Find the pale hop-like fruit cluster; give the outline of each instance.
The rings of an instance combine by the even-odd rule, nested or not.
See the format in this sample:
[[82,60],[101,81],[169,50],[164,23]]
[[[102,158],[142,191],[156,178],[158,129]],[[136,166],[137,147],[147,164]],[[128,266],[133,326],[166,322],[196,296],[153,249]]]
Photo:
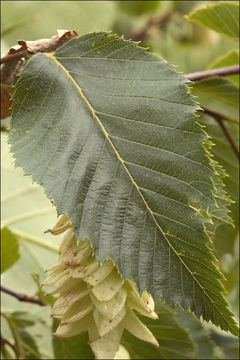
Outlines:
[[48,231],[54,234],[58,234],[66,230],[67,232],[63,240],[59,250],[59,260],[57,264],[46,270],[52,272],[44,281],[43,285],[53,285],[59,283],[51,294],[58,294],[58,297],[53,306],[52,311],[52,316],[61,320],[61,321],[54,335],[60,337],[70,337],[88,330],[89,343],[94,354],[97,359],[113,358],[119,347],[120,341],[124,328],[137,337],[158,346],[158,342],[150,331],[140,320],[136,315],[134,310],[145,316],[155,319],[159,318],[154,311],[154,302],[150,294],[145,291],[140,295],[134,282],[128,280],[123,282],[122,278],[113,262],[108,258],[100,265],[93,254],[92,245],[88,239],[84,239],[77,243],[75,237],[72,226],[64,214],[53,229]]

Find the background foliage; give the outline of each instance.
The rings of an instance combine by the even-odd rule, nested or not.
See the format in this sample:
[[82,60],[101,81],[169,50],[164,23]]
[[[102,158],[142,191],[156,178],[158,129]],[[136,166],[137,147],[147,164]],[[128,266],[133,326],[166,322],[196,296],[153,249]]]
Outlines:
[[[196,13],[188,17],[198,23],[187,20],[185,16],[204,2],[198,1],[82,1],[77,2],[15,1],[2,1],[2,42],[3,54],[20,39],[31,40],[53,36],[57,29],[75,29],[81,35],[91,31],[108,30],[134,38],[143,29],[148,19],[165,15],[166,19],[158,25],[150,26],[148,32],[142,34],[142,44],[152,52],[164,58],[175,65],[178,71],[185,73],[234,64],[238,63],[238,43],[236,39],[237,30],[230,32],[226,30],[232,27],[233,19],[224,18],[224,29],[218,24],[206,20],[206,14]],[[36,295],[44,301],[48,301],[40,291],[39,284],[44,278],[44,269],[56,262],[59,240],[47,234],[43,234],[44,230],[52,227],[56,220],[55,210],[46,198],[41,188],[31,182],[30,177],[24,177],[22,171],[13,167],[13,161],[9,155],[6,137],[9,119],[2,121],[2,207],[3,247],[6,241],[12,239],[11,259],[1,268],[3,285],[20,292],[32,296]],[[4,337],[17,344],[24,358],[39,358],[39,352],[43,358],[60,358],[60,352],[63,358],[81,358],[76,346],[80,341],[84,342],[84,337],[52,343],[52,321],[49,317],[50,306],[41,307],[37,305],[18,301],[11,296],[2,293],[2,332]],[[213,140],[215,145],[212,150],[216,160],[222,165],[228,175],[225,179],[226,190],[235,202],[231,206],[234,228],[230,225],[222,225],[217,229],[214,239],[214,248],[222,270],[226,277],[226,286],[230,303],[233,310],[238,315],[238,212],[239,206],[238,181],[238,165],[237,158],[215,119],[202,114],[199,120]],[[176,333],[169,332],[170,340],[164,344],[166,353],[159,354],[149,351],[147,356],[161,358],[226,358],[237,358],[237,342],[235,338],[219,330],[212,325],[197,321],[194,316],[177,309],[176,316],[169,308],[161,308],[168,323],[173,316],[176,325],[173,330],[185,338],[182,353],[175,355],[169,352],[173,350],[171,339],[176,337]],[[238,141],[238,106],[237,97],[239,86],[238,75],[225,78],[215,78],[202,81],[193,86],[192,92],[201,104],[228,116],[233,121],[225,123],[232,136]],[[138,352],[142,345],[128,334],[124,334],[124,343],[131,356],[140,357]],[[226,14],[225,4],[220,1],[216,3],[220,14]],[[9,358],[14,357],[10,347],[6,347]],[[91,357],[91,352],[86,347],[84,357]],[[160,331],[159,341],[164,342]],[[236,1],[229,6],[236,6]],[[16,340],[12,334],[17,334]]]

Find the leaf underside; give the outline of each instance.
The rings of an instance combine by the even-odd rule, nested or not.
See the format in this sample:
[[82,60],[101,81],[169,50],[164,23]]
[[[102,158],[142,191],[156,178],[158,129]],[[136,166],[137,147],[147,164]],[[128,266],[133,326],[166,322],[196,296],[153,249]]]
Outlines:
[[43,185],[47,196],[53,200],[59,214],[66,213],[75,226],[76,239],[89,238],[93,244],[98,262],[110,257],[116,263],[124,278],[133,279],[141,291],[147,289],[156,299],[162,297],[169,303],[179,304],[226,330],[236,333],[236,327],[227,304],[222,295],[221,275],[216,266],[205,227],[205,222],[210,221],[211,215],[217,208],[217,196],[223,192],[215,187],[215,180],[221,182],[212,161],[207,155],[207,144],[206,135],[196,121],[194,112],[198,107],[193,101],[185,86],[186,79],[174,71],[171,65],[147,52],[135,43],[104,33],[92,33],[79,38],[72,39],[53,54],[37,54],[30,60],[17,81],[13,107],[12,128],[10,139],[17,166],[22,166],[27,174],[31,174],[34,180]]

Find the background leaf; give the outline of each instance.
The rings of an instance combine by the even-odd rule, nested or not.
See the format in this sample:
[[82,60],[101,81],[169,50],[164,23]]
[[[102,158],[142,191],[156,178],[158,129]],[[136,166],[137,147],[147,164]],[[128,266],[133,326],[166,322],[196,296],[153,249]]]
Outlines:
[[20,329],[19,332],[19,334],[23,343],[23,345],[25,353],[25,358],[28,359],[39,359],[40,355],[41,356],[39,352],[35,341],[33,337],[26,331],[22,329]]
[[220,77],[210,77],[212,78],[205,79],[195,82],[192,86],[192,91],[191,89],[192,94],[200,96],[202,94],[208,97],[215,99],[219,102],[223,102],[232,106],[238,109],[239,107],[239,89],[237,85],[231,81]]
[[128,351],[132,359],[197,359],[194,346],[187,332],[178,322],[174,312],[170,308],[160,302],[157,306],[157,313],[159,317],[159,320],[152,320],[142,316],[141,319],[155,336],[159,343],[159,349],[151,345],[146,346],[146,342],[138,339],[125,330],[123,337],[121,341]]
[[190,337],[196,346],[197,358],[202,359],[215,359],[214,348],[214,344],[210,337],[210,333],[198,319],[194,315],[179,308],[176,308],[176,318],[179,323],[187,330]]
[[[184,15],[188,14],[190,7],[198,6],[206,4],[206,2],[195,1],[176,1],[177,7],[173,10],[173,14],[163,26],[152,28],[149,37],[143,41],[144,46],[149,47],[150,51],[157,54],[176,66],[177,70],[186,73],[203,70],[218,57],[233,49],[238,47],[236,40],[214,31],[209,28],[187,21]],[[172,9],[172,2],[168,1],[163,1],[160,10],[160,15]],[[134,29],[138,29],[139,25],[135,25]],[[121,30],[119,30],[118,34],[122,35]]]
[[217,355],[217,359],[238,359],[239,357],[239,342],[237,338],[230,335],[229,334],[221,333],[215,330],[211,330],[211,338],[214,343],[215,343],[216,349],[215,351]]
[[[228,66],[235,65],[239,63],[239,50],[238,50],[235,49],[231,50],[226,54],[222,56],[221,56],[211,63],[208,67],[208,69],[212,69],[217,68]],[[236,84],[239,88],[239,74],[234,74],[236,75],[230,75],[226,77],[224,78],[226,78],[236,83]]]
[[235,38],[239,38],[239,3],[236,1],[219,1],[213,4],[209,4],[205,7],[195,10],[188,15],[189,19],[201,25],[206,26],[218,32],[223,33],[231,37]]
[[[215,250],[219,258],[226,252],[233,253],[234,243],[238,236],[239,226],[239,164],[235,154],[234,154],[233,150],[215,119],[202,114],[200,119],[202,124],[207,127],[206,128],[207,133],[211,136],[215,146],[213,146],[212,151],[216,160],[221,164],[229,176],[224,178],[225,188],[226,191],[234,201],[231,205],[231,215],[234,221],[235,226],[227,225],[229,224],[222,225],[217,229],[214,238]],[[238,143],[239,133],[239,128],[237,124],[232,124],[226,121],[225,120],[225,125],[229,130],[237,144]]]
[[39,280],[39,274],[33,273],[30,274],[33,280],[37,286],[38,287],[38,291],[36,292],[36,296],[38,296],[38,297],[43,303],[51,305],[54,303],[55,299],[55,297],[51,295],[47,295],[42,289],[41,284]]
[[[88,343],[88,336],[87,331],[76,336],[73,336],[69,338],[61,338],[53,337],[53,341],[54,355],[56,359],[94,359],[94,356]],[[58,320],[54,319],[53,324],[53,331],[57,330],[58,324]]]
[[18,327],[22,328],[22,329],[26,327],[33,326],[35,322],[35,320],[34,316],[31,315],[24,311],[13,311],[10,316],[13,323]]
[[[214,208],[214,185],[211,179],[217,175],[205,153],[206,136],[196,122],[194,111],[197,107],[183,84],[187,80],[173,71],[172,66],[129,41],[104,33],[94,33],[70,40],[53,55],[36,54],[22,72],[16,85],[10,141],[18,166],[23,166],[26,173],[32,174],[33,179],[44,186],[47,196],[54,200],[59,214],[66,213],[74,224],[77,239],[88,237],[94,245],[97,258],[100,262],[108,257],[113,259],[125,278],[133,279],[141,290],[147,289],[157,298],[162,295],[169,303],[179,303],[186,308],[190,307],[198,315],[236,334],[236,328],[222,294],[221,276],[215,265],[215,259],[209,248],[204,226],[211,216],[208,212],[210,205]],[[34,104],[35,117],[30,116]],[[53,98],[47,93],[55,94]]]
[[31,317],[27,312],[21,311],[8,312],[1,312],[1,314],[5,320],[6,320],[12,335],[14,339],[14,345],[19,358],[26,359],[39,359],[41,355],[40,355],[35,341],[26,328],[30,326],[33,326],[36,320],[33,316]]
[[2,273],[15,263],[18,259],[20,255],[18,249],[19,249],[18,240],[16,236],[7,228],[6,227],[1,229],[1,273]]

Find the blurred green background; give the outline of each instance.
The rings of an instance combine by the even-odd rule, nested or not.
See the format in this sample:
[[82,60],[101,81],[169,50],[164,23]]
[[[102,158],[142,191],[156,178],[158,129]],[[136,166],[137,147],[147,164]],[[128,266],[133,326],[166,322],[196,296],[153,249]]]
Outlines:
[[88,32],[101,31],[111,31],[129,37],[143,27],[150,17],[157,17],[169,13],[166,20],[159,26],[155,25],[149,28],[148,37],[141,42],[144,46],[149,47],[151,52],[156,53],[177,66],[177,70],[183,72],[197,71],[203,69],[221,54],[237,46],[237,42],[225,36],[187,21],[184,16],[195,8],[207,3],[206,1],[1,1],[3,41],[3,54],[11,46],[15,45],[18,40],[34,40],[53,36],[57,29],[73,29],[82,35]]

